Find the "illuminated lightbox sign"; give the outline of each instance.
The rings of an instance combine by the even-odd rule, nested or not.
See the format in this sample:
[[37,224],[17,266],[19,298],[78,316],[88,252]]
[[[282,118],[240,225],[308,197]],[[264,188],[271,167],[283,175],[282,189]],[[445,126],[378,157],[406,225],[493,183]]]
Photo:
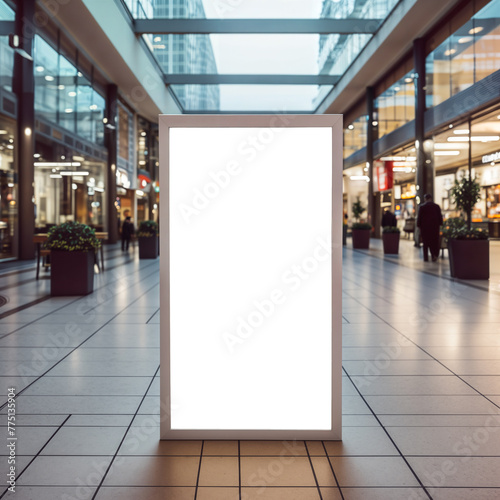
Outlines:
[[341,283],[342,179],[342,121],[339,115],[305,116],[165,116],[160,116],[160,178],[164,189],[160,206],[161,288],[161,439],[341,439]]

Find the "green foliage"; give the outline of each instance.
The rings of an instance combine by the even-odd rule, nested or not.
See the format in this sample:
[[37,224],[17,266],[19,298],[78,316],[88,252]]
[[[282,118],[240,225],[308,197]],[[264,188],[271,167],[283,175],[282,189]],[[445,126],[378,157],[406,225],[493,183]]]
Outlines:
[[468,229],[467,227],[463,227],[458,229],[454,230],[448,238],[450,239],[465,240],[487,240],[489,235],[488,236],[488,231],[483,230],[479,228]]
[[45,248],[53,250],[74,251],[83,251],[87,252],[96,249],[100,247],[100,242],[95,235],[95,230],[87,225],[76,222],[68,222],[52,227],[48,233],[48,238],[45,244]]
[[353,223],[352,225],[352,229],[358,229],[367,230],[371,230],[372,228],[371,224],[367,223]]
[[153,237],[158,235],[158,226],[157,222],[150,220],[146,220],[148,221],[142,221],[139,226],[138,235],[140,237]]
[[358,220],[364,212],[365,211],[365,207],[363,207],[359,198],[358,196],[356,203],[355,201],[352,205],[352,211],[355,219]]
[[471,216],[472,210],[480,198],[480,184],[474,179],[470,179],[465,177],[460,181],[455,180],[455,185],[451,188],[450,193],[453,201],[456,205],[457,209],[462,210],[467,214],[467,220],[469,231],[471,228]]
[[442,233],[445,238],[451,238],[453,233],[463,228],[466,228],[466,223],[463,218],[456,217],[454,218],[450,218],[444,221],[442,228]]
[[395,233],[399,234],[401,232],[399,228],[395,226],[384,226],[383,229],[383,234]]

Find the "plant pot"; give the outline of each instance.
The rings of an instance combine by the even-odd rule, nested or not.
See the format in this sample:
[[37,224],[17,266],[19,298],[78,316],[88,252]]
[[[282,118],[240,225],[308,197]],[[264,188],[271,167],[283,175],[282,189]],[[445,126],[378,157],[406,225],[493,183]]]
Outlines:
[[384,254],[398,254],[399,249],[400,233],[382,233],[383,246]]
[[347,225],[343,225],[343,246],[346,246],[347,240],[347,232],[348,228]]
[[88,295],[93,292],[94,286],[94,273],[95,251],[90,251],[86,252],[82,251],[76,251],[72,252],[59,250],[51,250],[51,296],[58,296]]
[[489,280],[489,240],[464,240],[448,239],[448,246],[450,265],[450,272],[452,277],[460,279]]
[[371,229],[352,229],[352,241],[354,249],[369,249],[369,245],[370,235]]
[[151,237],[138,237],[139,243],[139,259],[156,259],[158,255],[158,237],[155,236]]

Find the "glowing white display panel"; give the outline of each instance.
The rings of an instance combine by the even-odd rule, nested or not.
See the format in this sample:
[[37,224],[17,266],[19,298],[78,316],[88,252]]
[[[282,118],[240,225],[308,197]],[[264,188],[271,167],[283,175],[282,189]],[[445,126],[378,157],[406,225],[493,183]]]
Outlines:
[[252,439],[340,439],[341,391],[341,223],[342,205],[341,150],[341,118],[337,116],[164,116],[160,116],[161,250],[161,361],[162,439]]

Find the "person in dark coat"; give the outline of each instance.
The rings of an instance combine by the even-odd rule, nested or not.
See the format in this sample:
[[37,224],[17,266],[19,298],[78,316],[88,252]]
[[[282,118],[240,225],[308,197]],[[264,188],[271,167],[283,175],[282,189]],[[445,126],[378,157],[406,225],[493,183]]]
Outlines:
[[135,232],[133,223],[131,221],[131,217],[129,216],[125,218],[125,219],[122,226],[121,236],[122,242],[122,251],[128,250],[131,238],[134,233]]
[[381,223],[382,227],[396,227],[397,225],[397,220],[395,214],[393,213],[388,209],[386,210],[385,210],[383,214]]
[[420,235],[423,245],[423,260],[428,262],[428,249],[430,250],[432,261],[436,261],[439,255],[440,245],[440,227],[443,223],[443,219],[440,207],[432,201],[432,197],[429,193],[424,196],[424,203],[419,208],[417,220],[417,226],[420,231]]

